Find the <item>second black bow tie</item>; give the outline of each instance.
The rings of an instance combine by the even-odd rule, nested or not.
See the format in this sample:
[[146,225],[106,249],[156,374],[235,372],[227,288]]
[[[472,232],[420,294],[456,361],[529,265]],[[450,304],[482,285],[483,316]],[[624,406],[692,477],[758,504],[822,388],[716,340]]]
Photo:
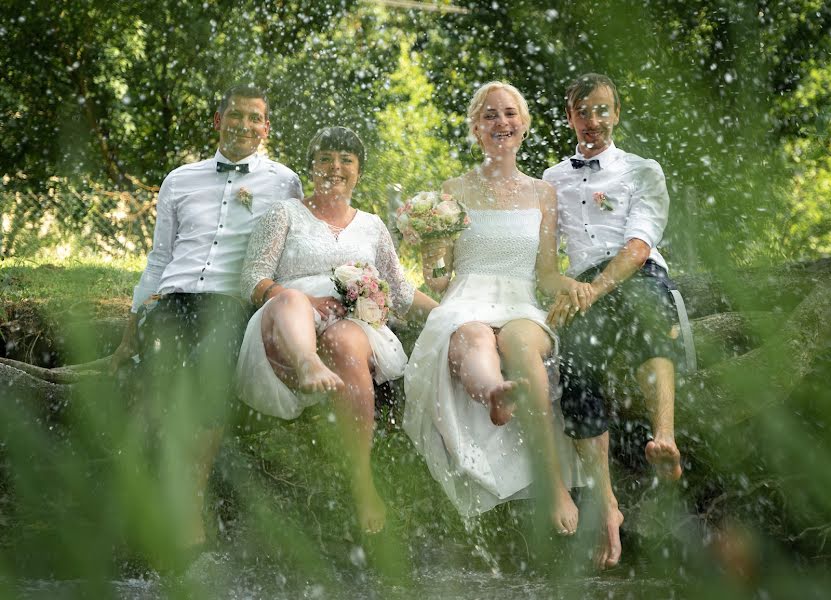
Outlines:
[[247,163],[239,164],[233,164],[221,162],[217,162],[217,172],[221,173],[224,172],[235,171],[241,173],[249,173],[249,166]]
[[571,158],[571,164],[574,169],[578,169],[587,166],[593,171],[597,171],[601,170],[600,164],[598,159],[594,159],[584,160],[575,158]]

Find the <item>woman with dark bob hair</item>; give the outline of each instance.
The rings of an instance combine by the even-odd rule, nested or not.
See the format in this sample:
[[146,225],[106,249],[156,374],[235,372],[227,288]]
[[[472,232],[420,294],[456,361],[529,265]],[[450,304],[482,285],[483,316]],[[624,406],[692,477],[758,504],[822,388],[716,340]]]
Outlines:
[[371,325],[367,321],[349,317],[333,282],[333,269],[357,262],[375,266],[383,279],[389,283],[390,307],[401,316],[423,318],[437,304],[406,281],[390,235],[380,217],[354,208],[349,204],[365,163],[365,147],[355,132],[343,127],[327,127],[316,133],[308,148],[308,166],[315,190],[306,198],[286,200],[261,219],[251,236],[242,272],[241,289],[259,309],[249,321],[236,370],[241,399],[260,412],[285,419],[296,419],[306,407],[331,397],[350,468],[351,486],[360,526],[367,532],[378,532],[385,524],[385,506],[374,485],[370,462],[370,454],[374,424],[374,385],[401,377],[408,359],[399,341],[386,325]]

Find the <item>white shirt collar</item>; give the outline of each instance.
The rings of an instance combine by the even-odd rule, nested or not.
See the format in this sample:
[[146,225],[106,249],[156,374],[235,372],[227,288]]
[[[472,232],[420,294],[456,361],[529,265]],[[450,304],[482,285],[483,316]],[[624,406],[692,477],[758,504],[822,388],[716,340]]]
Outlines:
[[620,151],[616,147],[613,141],[611,141],[608,147],[598,154],[588,159],[580,152],[580,146],[578,145],[575,151],[575,158],[586,160],[598,159],[601,169],[605,168],[616,159]]
[[256,152],[236,162],[233,161],[224,156],[218,148],[214,158],[216,162],[223,162],[233,164],[249,164],[249,171],[255,171],[261,162],[261,155]]

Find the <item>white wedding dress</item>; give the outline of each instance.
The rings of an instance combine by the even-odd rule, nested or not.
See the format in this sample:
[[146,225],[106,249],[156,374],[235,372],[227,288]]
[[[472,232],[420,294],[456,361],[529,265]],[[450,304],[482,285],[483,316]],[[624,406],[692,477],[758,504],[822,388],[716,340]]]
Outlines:
[[[426,462],[432,475],[440,484],[461,515],[468,517],[482,513],[505,501],[531,497],[532,466],[527,443],[522,437],[519,420],[515,418],[503,426],[492,425],[487,407],[469,397],[457,377],[451,376],[448,361],[449,337],[464,323],[476,321],[498,328],[518,318],[536,322],[551,335],[556,354],[556,337],[545,324],[546,313],[539,308],[535,299],[535,269],[542,217],[540,208],[507,210],[467,210],[472,223],[456,241],[454,249],[454,276],[439,307],[432,311],[413,350],[405,372],[405,408],[403,427]],[[577,462],[572,444],[559,435],[558,452],[566,487],[578,484]],[[553,417],[559,432],[564,427],[557,402]]]
[[[249,297],[255,286],[263,279],[272,279],[284,287],[296,289],[313,296],[338,296],[332,280],[333,269],[349,262],[373,263],[390,287],[390,303],[393,310],[401,315],[407,312],[413,300],[414,288],[406,280],[389,233],[382,221],[375,215],[360,210],[348,225],[336,235],[325,222],[318,219],[296,198],[282,202],[263,217],[254,230],[248,248],[242,274],[241,289],[244,296]],[[236,370],[238,393],[243,401],[260,412],[285,419],[295,419],[307,407],[320,401],[320,395],[298,393],[292,390],[275,375],[266,355],[261,332],[262,314],[267,303],[250,318],[244,337]],[[399,340],[386,325],[376,328],[360,320],[350,319],[361,327],[367,336],[373,352],[374,378],[377,384],[402,377],[407,358]],[[321,323],[319,315],[314,312],[318,334],[329,324]]]

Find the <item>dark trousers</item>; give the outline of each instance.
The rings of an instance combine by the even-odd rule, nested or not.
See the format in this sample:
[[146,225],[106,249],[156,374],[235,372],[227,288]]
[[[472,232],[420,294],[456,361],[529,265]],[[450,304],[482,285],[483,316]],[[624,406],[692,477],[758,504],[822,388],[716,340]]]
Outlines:
[[187,421],[206,427],[222,426],[226,421],[234,396],[234,374],[240,347],[250,312],[248,305],[239,299],[228,295],[202,293],[198,294],[174,293],[162,297],[140,315],[138,332],[139,350],[138,380],[140,394],[156,408],[155,412],[167,414],[173,411]]
[[[598,436],[608,430],[608,416],[604,391],[610,374],[612,360],[616,355],[623,354],[625,362],[632,371],[651,358],[664,357],[676,363],[683,355],[683,347],[679,338],[677,314],[670,290],[676,288],[663,268],[649,260],[638,272],[595,303],[585,315],[578,315],[570,324],[558,331],[560,339],[560,372],[563,389],[561,402],[566,432],[571,437],[580,439]],[[578,280],[590,282],[606,267],[606,262],[581,274]]]

